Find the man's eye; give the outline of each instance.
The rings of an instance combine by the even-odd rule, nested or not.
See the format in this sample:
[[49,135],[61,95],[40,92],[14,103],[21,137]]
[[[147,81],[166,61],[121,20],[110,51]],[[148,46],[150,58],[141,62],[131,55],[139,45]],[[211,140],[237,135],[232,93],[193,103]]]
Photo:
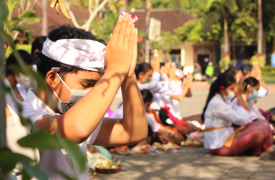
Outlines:
[[93,84],[80,84],[85,88],[94,87],[95,84],[91,83]]
[[85,88],[89,87],[88,86],[88,83],[87,85],[83,84],[80,84]]

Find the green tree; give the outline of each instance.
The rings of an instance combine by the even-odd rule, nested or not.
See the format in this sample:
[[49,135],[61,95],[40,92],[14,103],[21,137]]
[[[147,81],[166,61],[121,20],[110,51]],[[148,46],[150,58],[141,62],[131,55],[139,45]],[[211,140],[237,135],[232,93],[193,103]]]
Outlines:
[[205,24],[204,24],[206,28],[210,27],[212,24],[218,21],[220,21],[223,25],[223,30],[224,34],[223,39],[224,37],[224,53],[229,53],[230,49],[229,44],[229,40],[228,23],[228,19],[229,19],[231,14],[235,13],[238,9],[236,2],[236,0],[209,0],[207,4],[206,19]]
[[232,41],[244,42],[248,45],[256,41],[257,35],[258,24],[256,16],[257,16],[257,5],[250,0],[237,0],[238,10],[235,14],[233,18],[233,20],[230,26],[230,29]]
[[174,30],[177,33],[181,40],[182,40],[186,42],[192,42],[197,43],[205,41],[213,41],[220,42],[222,39],[222,28],[221,24],[217,22],[211,25],[210,29],[207,33],[204,29],[205,19],[201,17],[202,18],[198,18],[190,22],[185,23],[184,26],[182,26]]
[[5,31],[11,36],[13,40],[15,40],[18,34],[18,32],[22,33],[27,39],[29,44],[30,43],[32,42],[32,31],[23,25],[21,24],[23,23],[32,24],[40,21],[41,18],[36,14],[34,10],[29,9],[22,12],[19,16],[15,17],[13,15],[14,10],[19,7],[19,5],[18,1],[12,0],[7,0],[6,2],[8,9],[9,13],[7,17],[3,22]]

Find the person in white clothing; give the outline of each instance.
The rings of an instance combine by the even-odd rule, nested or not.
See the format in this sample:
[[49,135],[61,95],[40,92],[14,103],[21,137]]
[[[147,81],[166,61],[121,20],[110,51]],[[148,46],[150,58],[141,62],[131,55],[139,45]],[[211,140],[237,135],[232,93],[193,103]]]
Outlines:
[[16,58],[15,53],[18,53],[21,57],[22,59],[28,67],[32,68],[34,61],[32,57],[27,51],[23,50],[16,50],[7,58],[6,63],[6,72],[5,85],[11,88],[11,94],[6,94],[6,98],[5,99],[7,104],[15,109],[15,110],[18,114],[17,110],[16,105],[18,102],[19,104],[25,100],[26,99],[27,89],[23,88],[24,86],[28,86],[32,81],[32,80],[29,76],[11,69],[13,67],[11,66],[20,68],[19,63],[18,63]]
[[158,60],[155,56],[154,60],[151,61],[151,65],[148,63],[141,63],[136,66],[135,72],[139,88],[140,88],[140,90],[146,89],[151,90],[157,87],[158,83],[160,80],[160,75],[159,71],[160,65]]
[[[266,120],[266,118],[262,115],[257,107],[253,102],[253,100],[258,98],[258,91],[260,87],[260,83],[259,82],[256,78],[250,77],[249,77],[244,80],[245,85],[244,92],[242,95],[243,99],[247,102],[249,109],[247,112],[249,116],[249,122],[260,119],[262,120]],[[237,107],[238,105],[237,99],[235,97],[232,102],[233,107]]]
[[[232,123],[239,125],[243,125],[249,123],[249,116],[247,112],[249,108],[242,96],[245,86],[242,79],[236,84],[236,81],[233,75],[229,73],[223,73],[212,83],[204,110],[203,111],[202,118],[205,124],[204,143],[205,148],[210,150],[213,155],[234,156],[246,153],[253,155],[257,155],[266,152],[273,151],[273,143],[272,134],[267,121],[259,121],[253,122],[246,126],[243,126],[234,132],[234,129],[231,127]],[[234,108],[231,104],[231,100],[236,96],[238,106]]]
[[[258,80],[257,79],[252,77],[249,77],[245,79],[244,83],[246,84],[243,95],[242,96],[244,100],[245,101],[246,101],[249,107],[249,109],[247,112],[249,116],[249,123],[253,121],[259,120],[263,120],[267,121],[266,117],[262,115],[262,114],[259,109],[254,103],[253,100],[257,99],[258,97],[258,92],[260,88],[260,84]],[[236,99],[234,99],[232,100],[232,104],[234,107],[238,106],[238,103]],[[274,128],[270,123],[270,126],[271,130],[274,130]],[[268,120],[269,122],[269,119]]]
[[[137,31],[130,16],[127,14],[119,18],[107,47],[104,41],[96,38],[94,35],[81,29],[65,25],[54,29],[50,32],[46,41],[44,42],[42,52],[37,54],[37,65],[38,71],[44,78],[47,89],[46,91],[40,88],[28,90],[27,98],[23,103],[23,117],[31,119],[37,129],[48,131],[53,134],[58,130],[62,136],[78,143],[84,153],[87,149],[87,144],[93,144],[107,147],[111,147],[134,144],[141,141],[147,137],[148,130],[145,110],[134,72],[136,62],[137,48]],[[66,160],[66,152],[60,150],[55,151],[46,151],[40,152],[40,166],[42,171],[47,175],[49,179],[64,179],[54,172],[56,168],[71,176],[73,171],[78,171],[78,168]],[[121,87],[123,97],[124,109],[124,113],[123,120],[114,120],[104,117],[112,102],[119,88]],[[88,180],[88,166],[84,172],[78,172],[79,176],[75,179]],[[52,104],[46,96],[49,92],[54,103]],[[104,75],[100,76],[107,65]]]

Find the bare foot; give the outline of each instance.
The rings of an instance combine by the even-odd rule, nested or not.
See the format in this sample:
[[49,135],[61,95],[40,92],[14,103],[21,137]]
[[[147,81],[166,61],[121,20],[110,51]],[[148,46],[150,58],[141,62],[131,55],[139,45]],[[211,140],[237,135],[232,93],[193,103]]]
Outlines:
[[139,154],[146,154],[150,153],[151,148],[149,144],[144,145],[136,146],[130,150],[132,151]]

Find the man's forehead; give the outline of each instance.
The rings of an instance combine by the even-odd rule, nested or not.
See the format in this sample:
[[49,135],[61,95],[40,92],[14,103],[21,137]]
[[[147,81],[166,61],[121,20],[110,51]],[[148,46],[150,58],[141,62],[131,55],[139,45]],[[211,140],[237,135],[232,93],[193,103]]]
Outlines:
[[99,80],[101,76],[101,73],[96,71],[82,70],[82,69],[75,72],[70,73],[77,78],[79,79],[92,80]]

